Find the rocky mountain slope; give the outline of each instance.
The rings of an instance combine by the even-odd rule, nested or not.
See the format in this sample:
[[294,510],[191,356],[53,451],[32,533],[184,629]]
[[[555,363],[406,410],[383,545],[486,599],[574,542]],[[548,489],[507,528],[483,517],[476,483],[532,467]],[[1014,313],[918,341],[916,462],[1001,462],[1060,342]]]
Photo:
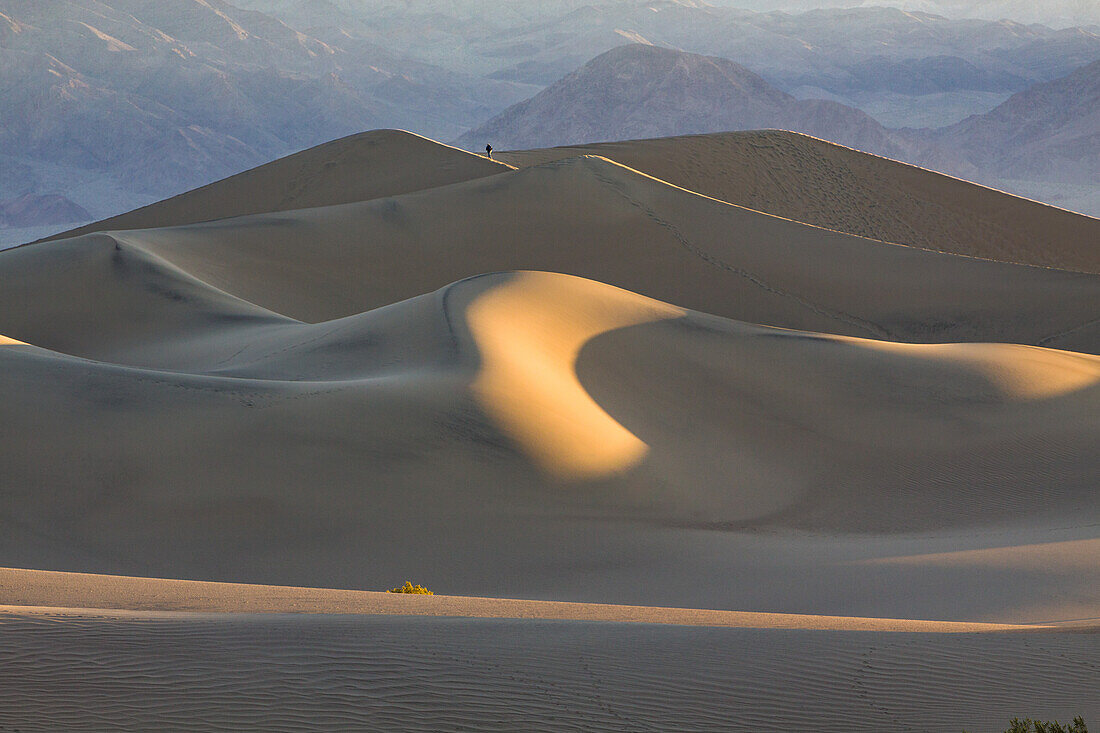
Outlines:
[[1061,79],[1035,86],[1017,94],[987,114],[972,117],[932,135],[937,142],[961,151],[966,161],[989,175],[1007,179],[1047,180],[1100,186],[1100,59]]
[[26,194],[14,199],[0,201],[0,227],[25,227],[46,224],[66,224],[88,220],[92,216],[84,209],[63,196]]

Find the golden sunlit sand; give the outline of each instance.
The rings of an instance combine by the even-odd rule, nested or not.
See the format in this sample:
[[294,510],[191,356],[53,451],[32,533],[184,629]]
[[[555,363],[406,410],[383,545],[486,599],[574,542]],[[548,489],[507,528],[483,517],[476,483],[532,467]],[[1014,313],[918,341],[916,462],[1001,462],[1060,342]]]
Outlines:
[[0,615],[50,615],[78,617],[119,615],[132,618],[131,613],[266,613],[355,614],[596,621],[746,628],[843,630],[856,631],[966,633],[1050,630],[1055,626],[846,617],[673,608],[443,596],[412,596],[396,593],[222,583],[66,573],[0,568]]
[[544,469],[567,479],[595,478],[625,471],[644,459],[647,445],[605,412],[590,396],[576,376],[575,365],[584,344],[611,330],[683,316],[684,310],[622,292],[616,292],[591,281],[576,281],[544,273],[522,273],[514,280],[473,300],[465,316],[482,362],[473,390],[492,419]]

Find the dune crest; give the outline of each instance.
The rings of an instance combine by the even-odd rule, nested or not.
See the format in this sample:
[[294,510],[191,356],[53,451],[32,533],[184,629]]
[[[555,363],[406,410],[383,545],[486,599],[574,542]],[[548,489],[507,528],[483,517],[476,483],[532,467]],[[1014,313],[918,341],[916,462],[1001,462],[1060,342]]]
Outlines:
[[9,346],[13,345],[18,346],[22,346],[27,345],[26,343],[15,339],[10,338],[0,334],[0,346]]
[[514,166],[525,167],[587,154],[600,155],[673,184],[744,207],[817,226],[877,240],[988,259],[1095,273],[1100,272],[1100,220],[1029,200],[926,169],[869,154],[803,134],[779,130],[754,130],[639,140],[630,140],[498,153],[496,157]]
[[1034,624],[1013,624],[748,612],[708,609],[625,605],[437,595],[410,596],[385,592],[211,582],[0,568],[0,626],[12,615],[50,615],[61,618],[97,617],[132,617],[201,613],[414,615],[419,616],[573,620],[725,627],[900,632],[975,633],[1040,630],[1052,627]]
[[1100,384],[1100,358],[1093,356],[1055,350],[1009,344],[914,344],[867,340],[852,340],[863,347],[882,352],[897,353],[911,359],[924,360],[946,366],[955,366],[980,376],[1001,391],[1002,398],[1017,400],[1039,400],[1063,396]]
[[403,130],[378,129],[331,141],[138,209],[47,237],[43,241],[63,239],[91,233],[184,225],[246,215],[334,205],[380,198],[441,186],[508,171],[512,167]]
[[466,321],[483,361],[472,388],[482,406],[543,470],[564,479],[586,479],[621,472],[642,460],[649,447],[614,419],[584,389],[574,369],[583,344],[610,330],[682,316],[685,310],[587,280],[539,272],[519,272],[505,284],[478,295],[466,310]]
[[1055,571],[1067,574],[1095,572],[1100,563],[1100,538],[987,548],[983,549],[879,558],[872,561],[863,561],[867,565],[894,565],[960,567],[975,567],[991,570],[1024,567],[1034,571]]

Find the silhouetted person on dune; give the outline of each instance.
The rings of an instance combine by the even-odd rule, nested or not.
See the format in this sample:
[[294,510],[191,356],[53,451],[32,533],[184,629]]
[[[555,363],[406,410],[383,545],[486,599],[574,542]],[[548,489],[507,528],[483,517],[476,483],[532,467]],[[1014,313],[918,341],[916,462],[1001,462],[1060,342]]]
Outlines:
[[487,144],[485,148],[487,158],[492,159],[492,148],[491,144]]

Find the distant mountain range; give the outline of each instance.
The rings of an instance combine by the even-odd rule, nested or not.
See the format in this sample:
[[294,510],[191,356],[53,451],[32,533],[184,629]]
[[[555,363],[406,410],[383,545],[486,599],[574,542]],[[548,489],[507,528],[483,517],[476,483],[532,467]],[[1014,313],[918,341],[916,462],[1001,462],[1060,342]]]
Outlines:
[[[1029,24],[1049,7],[1052,19],[1094,18],[1099,11],[1082,9],[1071,0],[1025,4],[1009,0],[893,0],[862,5],[899,4],[929,12],[908,12],[892,7],[839,8],[797,13],[758,13],[743,7],[806,9],[829,2],[798,0],[712,0],[511,0],[504,4],[475,0],[233,0],[271,14],[336,46],[352,35],[418,60],[470,74],[546,87],[603,52],[627,43],[637,42],[731,59],[755,72],[780,89],[800,98],[826,98],[863,109],[888,127],[944,126],[986,111],[1032,84],[1056,79],[1100,57],[1100,26],[1087,29]],[[971,6],[993,20],[963,17]]]
[[110,169],[130,187],[158,195],[235,172],[289,151],[371,127],[415,126],[432,135],[457,134],[503,101],[515,101],[524,94],[506,83],[470,78],[420,64],[362,44],[337,48],[302,33],[265,14],[239,10],[217,0],[177,0],[167,3],[126,0],[67,0],[45,3],[21,3],[0,1],[0,36],[4,39],[0,80],[4,93],[0,152],[79,167]]
[[[938,59],[938,88],[1016,92],[1032,83],[1055,79],[1095,59],[1100,51],[1100,36],[1095,32],[1071,28],[1059,30],[1016,22],[944,17],[933,12],[907,12],[896,8],[874,7],[821,10],[797,14],[762,13],[695,0],[595,0],[591,2],[515,0],[506,4],[477,1],[381,0],[235,0],[272,13],[328,41],[344,33],[362,34],[380,46],[399,47],[410,57],[470,73],[547,85],[603,52],[632,41],[734,59],[785,91],[808,85],[838,93],[863,90],[868,74],[878,89],[906,92],[926,83],[919,78],[930,69],[921,59]],[[953,74],[945,62],[948,58],[958,66]]]
[[1100,4],[1090,0],[844,0],[716,0],[716,3],[761,11],[780,10],[790,12],[799,12],[828,7],[849,8],[854,7],[889,6],[911,11],[921,11],[956,18],[978,18],[996,20],[1006,19],[1022,23],[1037,23],[1056,28],[1093,25],[1100,26]]
[[[26,196],[61,196],[95,219],[113,215],[323,142],[373,128],[402,128],[449,141],[547,88],[607,51],[632,43],[729,59],[700,66],[698,80],[649,79],[642,85],[651,102],[666,97],[670,122],[660,132],[755,126],[790,127],[876,152],[916,159],[968,176],[980,164],[981,132],[899,136],[885,128],[949,126],[992,109],[1015,93],[1059,79],[1100,57],[1100,30],[1051,28],[1008,21],[964,20],[886,8],[823,10],[799,14],[760,13],[693,0],[516,0],[512,2],[401,0],[105,0],[0,1],[0,202]],[[580,143],[587,112],[578,108],[554,139]],[[0,221],[0,246],[43,235],[24,233]],[[620,119],[638,136],[654,126],[622,109]],[[950,139],[967,152],[940,161],[932,152]],[[675,94],[693,97],[693,107],[679,107]],[[1087,187],[1087,171],[1073,178]],[[995,170],[1017,174],[1006,162]],[[722,88],[726,97],[704,98]]]
[[25,194],[15,199],[0,201],[0,225],[10,227],[30,227],[46,225],[61,225],[85,221],[91,217],[90,213],[63,196],[57,195],[43,195]]

